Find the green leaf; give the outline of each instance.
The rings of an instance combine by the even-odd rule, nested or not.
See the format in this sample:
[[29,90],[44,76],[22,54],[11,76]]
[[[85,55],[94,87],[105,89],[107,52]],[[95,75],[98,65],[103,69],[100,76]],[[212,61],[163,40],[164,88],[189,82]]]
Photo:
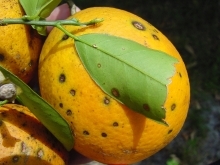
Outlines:
[[[61,1],[62,0],[19,0],[26,14],[26,16],[24,16],[24,19],[31,21],[32,20],[43,20],[50,15],[51,12],[58,6]],[[46,28],[47,27],[43,26],[32,25],[33,28],[37,30],[39,34],[44,35],[46,35]]]
[[10,80],[11,82],[15,84],[18,89],[17,96],[18,101],[19,101],[25,106],[29,108],[32,113],[36,116],[49,131],[62,143],[67,150],[71,150],[73,148],[74,140],[73,133],[69,125],[56,110],[52,108],[52,106],[45,101],[27,85],[14,75],[0,65],[0,70],[6,78]]
[[149,118],[161,123],[166,124],[165,119],[166,111],[163,106],[166,100],[168,91],[167,90],[167,85],[171,82],[170,78],[175,74],[175,65],[178,61],[177,59],[166,54],[166,53],[151,49],[144,46],[133,41],[105,34],[85,34],[87,35],[78,36],[78,38],[75,42],[76,49],[83,64],[93,80],[99,85],[101,89],[109,95],[133,110],[144,115]]

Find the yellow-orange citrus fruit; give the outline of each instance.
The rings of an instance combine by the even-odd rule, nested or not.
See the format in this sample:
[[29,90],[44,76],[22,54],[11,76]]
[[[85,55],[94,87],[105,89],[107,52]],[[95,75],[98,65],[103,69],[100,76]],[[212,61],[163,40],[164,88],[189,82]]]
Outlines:
[[128,164],[137,162],[154,154],[165,146],[177,135],[184,123],[188,110],[190,94],[189,80],[185,66],[178,52],[168,39],[158,30],[150,24],[141,18],[131,13],[119,9],[104,7],[87,8],[71,16],[78,19],[82,22],[86,22],[96,18],[104,18],[104,22],[88,27],[83,27],[65,26],[66,29],[75,35],[81,35],[91,33],[103,33],[121,37],[135,41],[150,48],[159,50],[177,58],[180,61],[175,65],[176,71],[175,75],[171,78],[172,83],[168,85],[168,94],[164,106],[166,110],[166,121],[169,125],[167,127],[133,111],[105,94],[91,78],[83,66],[78,56],[75,48],[73,39],[67,37],[64,33],[57,29],[53,30],[48,37],[44,45],[40,56],[39,67],[39,80],[41,93],[43,97],[55,107],[70,124],[74,133],[75,141],[74,147],[77,151],[90,158],[108,164]]
[[14,104],[6,104],[0,107],[0,165],[10,165],[14,164],[19,165],[65,165],[68,161],[68,153],[59,141],[43,126],[29,110],[29,109],[23,106]]
[[[36,70],[38,64],[38,60],[43,43],[43,38],[39,36],[35,30],[30,27],[32,26],[20,25],[17,24],[15,25],[0,26],[0,33],[1,31],[0,40],[0,65],[6,68],[12,72],[20,78],[27,83],[33,76]],[[25,15],[23,10],[19,3],[19,0],[0,0],[0,19],[11,18],[20,18]]]

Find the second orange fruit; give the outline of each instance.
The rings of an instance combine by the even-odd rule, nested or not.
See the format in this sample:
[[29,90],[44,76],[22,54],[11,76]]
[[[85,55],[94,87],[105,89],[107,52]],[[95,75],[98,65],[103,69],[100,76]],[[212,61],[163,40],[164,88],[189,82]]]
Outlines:
[[144,159],[154,154],[168,144],[178,134],[184,123],[188,110],[190,94],[189,82],[186,69],[181,57],[175,48],[167,38],[157,29],[141,18],[131,13],[119,9],[103,7],[98,7],[94,8],[89,8],[81,11],[71,16],[78,19],[82,22],[86,22],[96,18],[104,18],[104,22],[88,27],[83,27],[65,26],[65,28],[76,36],[91,33],[103,33],[121,37],[135,41],[150,48],[160,50],[176,58],[180,61],[175,65],[176,71],[175,75],[171,78],[172,83],[168,85],[168,92],[167,99],[164,105],[166,112],[166,117],[165,121],[169,124],[167,127],[149,119],[144,116],[133,111],[107,95],[101,90],[91,78],[83,66],[78,56],[75,48],[73,39],[67,37],[64,33],[57,29],[53,30],[48,37],[41,52],[39,67],[39,80],[42,97],[54,106],[64,118],[68,121],[72,128],[75,138],[75,143],[73,147],[79,152],[92,159],[108,164],[130,164]]

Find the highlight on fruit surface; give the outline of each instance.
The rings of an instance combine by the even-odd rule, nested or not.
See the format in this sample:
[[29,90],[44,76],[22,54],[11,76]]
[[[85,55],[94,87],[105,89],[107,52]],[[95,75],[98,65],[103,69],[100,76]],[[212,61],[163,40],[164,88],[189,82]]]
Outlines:
[[6,104],[0,107],[0,164],[9,165],[15,164],[18,165],[66,165],[68,161],[68,152],[63,146],[38,120],[29,110],[29,109],[23,106],[15,104]]

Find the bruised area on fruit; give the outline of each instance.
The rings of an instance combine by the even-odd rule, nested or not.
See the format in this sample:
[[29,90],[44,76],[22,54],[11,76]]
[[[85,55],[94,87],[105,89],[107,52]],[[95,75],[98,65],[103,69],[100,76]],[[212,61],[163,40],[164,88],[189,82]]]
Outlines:
[[14,164],[12,163],[24,164],[27,159],[29,163],[38,165],[37,163],[46,165],[51,163],[56,162],[61,165],[68,161],[68,155],[66,150],[61,144],[29,111],[21,106],[8,104],[4,104],[0,109],[0,162],[5,163]]

